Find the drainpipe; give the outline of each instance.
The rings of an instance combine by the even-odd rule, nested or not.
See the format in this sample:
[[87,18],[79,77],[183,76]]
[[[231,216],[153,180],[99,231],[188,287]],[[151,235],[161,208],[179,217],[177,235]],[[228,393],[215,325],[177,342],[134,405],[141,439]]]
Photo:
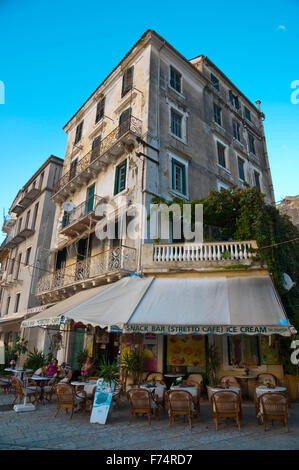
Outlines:
[[269,187],[270,191],[271,203],[273,205],[275,205],[275,199],[273,185],[272,180],[269,163],[268,155],[265,136],[263,122],[264,118],[265,120],[265,115],[261,111],[261,101],[257,99],[256,103],[259,111],[259,118],[260,130],[262,135],[262,139],[264,154],[265,159],[266,163],[266,169],[268,180]]

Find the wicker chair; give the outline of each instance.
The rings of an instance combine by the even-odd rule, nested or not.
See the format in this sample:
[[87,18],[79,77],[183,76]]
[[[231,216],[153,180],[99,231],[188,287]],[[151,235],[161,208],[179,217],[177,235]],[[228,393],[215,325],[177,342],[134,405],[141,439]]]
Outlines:
[[[163,374],[160,372],[149,372],[147,375],[145,380],[144,383],[148,383],[152,381],[153,377],[155,377],[157,383],[163,383],[165,386],[164,378]],[[158,382],[161,381],[163,382]]]
[[169,404],[169,416],[170,420],[169,424],[171,425],[175,420],[175,416],[184,416],[184,419],[187,415],[190,429],[192,428],[192,416],[198,417],[198,412],[194,406],[193,398],[190,392],[181,390],[169,390],[166,394],[167,400]]
[[134,415],[139,414],[147,414],[148,418],[149,426],[151,423],[151,414],[154,408],[155,410],[155,418],[159,418],[159,408],[158,403],[156,399],[154,401],[150,391],[146,389],[136,388],[131,388],[127,393],[127,397],[129,401],[130,407],[130,422]]
[[8,394],[10,390],[12,385],[11,381],[11,377],[6,375],[0,375],[0,388],[1,388],[6,392],[4,393]]
[[277,386],[278,384],[278,380],[273,374],[267,373],[262,373],[258,375],[256,379],[256,386],[263,385],[265,381],[268,381],[272,383],[272,385]]
[[53,395],[55,395],[55,385],[59,383],[60,379],[59,377],[56,377],[49,380],[48,384],[43,387],[43,395],[46,400],[50,402],[52,399]]
[[229,418],[227,417],[235,418],[239,431],[241,425],[242,413],[241,402],[239,394],[231,390],[225,390],[221,391],[217,391],[212,394],[211,399],[215,424],[216,426],[216,431],[218,431],[219,418]]
[[81,405],[84,411],[86,411],[86,401],[85,396],[77,396],[75,390],[71,385],[58,383],[54,387],[55,392],[56,396],[56,402],[57,410],[55,416],[57,416],[61,408],[65,408],[66,413],[68,413],[68,410],[71,409],[71,413],[70,420],[72,417],[77,404]]
[[201,374],[199,373],[192,373],[188,375],[187,380],[190,380],[198,382],[202,387],[203,382],[203,378]]
[[201,384],[198,382],[194,380],[190,380],[188,379],[182,381],[181,384],[182,385],[193,387],[196,386],[198,391],[197,390],[197,395],[196,397],[192,396],[193,402],[195,409],[198,413],[199,415],[200,411],[200,402],[201,388]]
[[259,425],[263,420],[264,424],[264,429],[266,432],[266,421],[271,420],[273,426],[273,420],[281,420],[289,433],[288,420],[288,402],[287,398],[283,393],[277,392],[267,392],[260,396],[258,400],[259,412],[257,416]]
[[229,382],[229,384],[230,386],[239,388],[241,392],[241,387],[240,383],[236,377],[228,375],[224,376],[222,376],[219,381],[219,385],[223,386],[228,378]]
[[12,406],[14,405],[17,399],[19,399],[19,403],[21,403],[26,395],[30,402],[33,397],[34,399],[34,403],[37,407],[39,398],[40,388],[32,385],[25,387],[23,382],[19,379],[15,377],[11,377],[11,381],[14,393],[14,400],[12,404]]

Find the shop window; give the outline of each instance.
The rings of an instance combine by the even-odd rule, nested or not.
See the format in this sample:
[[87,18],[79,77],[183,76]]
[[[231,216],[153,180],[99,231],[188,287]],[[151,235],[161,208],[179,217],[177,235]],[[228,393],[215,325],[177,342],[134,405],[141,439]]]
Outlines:
[[269,345],[269,337],[265,336],[260,336],[259,339],[260,354],[261,360],[261,364],[268,365],[275,365],[279,364],[279,344],[277,339],[272,337],[271,339],[271,343]]
[[186,368],[203,368],[205,365],[205,337],[201,335],[184,335],[180,336],[174,335],[176,336],[168,336],[167,340],[166,367],[168,372],[177,371],[180,373],[186,373]]
[[228,338],[228,350],[229,364],[237,367],[244,366],[244,367],[251,366],[258,366],[261,364],[260,357],[259,341],[257,336],[233,336]]

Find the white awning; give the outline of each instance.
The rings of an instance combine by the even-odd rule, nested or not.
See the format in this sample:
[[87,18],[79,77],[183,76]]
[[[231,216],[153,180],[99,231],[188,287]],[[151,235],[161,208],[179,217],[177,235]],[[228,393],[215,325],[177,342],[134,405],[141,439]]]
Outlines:
[[294,330],[287,318],[277,293],[269,276],[247,276],[243,277],[228,277],[158,278],[154,280],[125,327],[125,332],[133,332],[169,334],[209,334],[232,335],[242,334],[253,335],[261,334],[265,335],[276,334],[290,336]]
[[59,303],[29,320],[22,323],[22,326],[30,326],[59,324],[62,314],[67,319],[109,329],[116,327],[126,332],[133,332],[164,334],[209,334],[232,335],[240,334],[255,335],[261,334],[266,335],[276,334],[290,336],[294,331],[287,318],[272,282],[269,276],[219,277],[151,278],[143,278],[133,275],[109,285],[83,291]]

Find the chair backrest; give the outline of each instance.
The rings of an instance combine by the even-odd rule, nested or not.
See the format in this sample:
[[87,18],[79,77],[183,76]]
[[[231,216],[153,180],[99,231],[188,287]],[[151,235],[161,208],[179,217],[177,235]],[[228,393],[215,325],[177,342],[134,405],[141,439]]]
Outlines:
[[219,382],[221,385],[225,384],[225,383],[228,379],[229,381],[230,386],[235,386],[239,388],[240,388],[240,384],[237,378],[233,376],[227,375],[222,377],[221,378]]
[[149,372],[147,376],[146,375],[145,383],[147,383],[153,379],[154,376],[156,379],[157,384],[159,379],[163,381],[164,377],[162,373],[158,372]]
[[193,380],[200,383],[202,386],[203,381],[203,378],[201,374],[199,373],[192,373],[188,375],[187,380]]
[[[159,379],[156,379],[156,384],[166,385],[164,381]],[[152,384],[153,382],[153,380],[146,380],[142,383],[145,384]]]
[[191,411],[192,405],[192,396],[190,392],[181,390],[169,390],[167,393],[167,398],[169,403],[170,411]]
[[267,373],[262,373],[258,375],[256,381],[260,383],[265,383],[263,382],[268,381],[271,382],[275,387],[277,384],[277,379],[273,374]]
[[240,398],[239,394],[231,390],[225,390],[221,391],[218,391],[214,392],[211,396],[211,401],[214,406],[215,404],[215,410],[220,413],[223,412],[233,412],[239,409],[240,405]]
[[74,406],[75,400],[75,393],[74,389],[71,385],[58,383],[54,387],[57,401],[60,405],[67,404],[73,404]]
[[287,413],[288,400],[286,396],[279,392],[267,392],[259,397],[259,402],[262,407],[262,413],[269,415],[278,415]]
[[151,408],[151,393],[149,390],[145,389],[135,388],[131,388],[133,389],[128,390],[127,395],[131,408],[136,409],[134,410],[141,409],[145,409],[150,410]]
[[23,384],[22,382],[19,378],[15,377],[11,377],[11,381],[15,392],[16,393],[20,395],[23,395]]

